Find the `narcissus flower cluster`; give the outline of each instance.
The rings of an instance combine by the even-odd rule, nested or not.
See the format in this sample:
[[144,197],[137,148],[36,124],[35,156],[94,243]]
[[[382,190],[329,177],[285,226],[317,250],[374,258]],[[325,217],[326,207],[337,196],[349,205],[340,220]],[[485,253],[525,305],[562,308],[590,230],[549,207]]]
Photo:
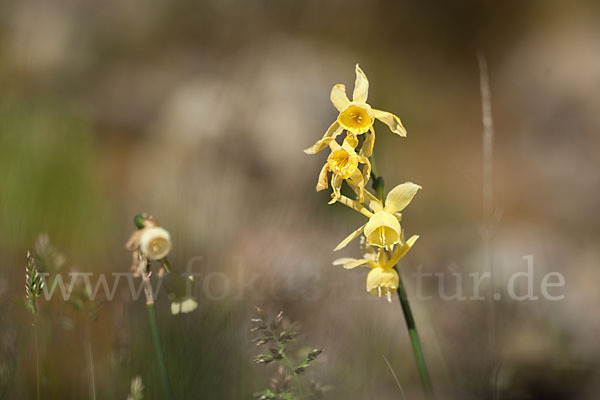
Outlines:
[[[316,187],[317,191],[328,189],[330,183],[332,190],[330,204],[339,202],[364,215],[368,220],[340,243],[333,251],[341,250],[357,237],[362,237],[362,245],[363,259],[341,258],[334,261],[334,265],[341,265],[347,269],[363,266],[371,268],[367,278],[367,291],[380,296],[385,295],[389,300],[393,291],[397,290],[399,283],[399,277],[395,267],[398,262],[410,249],[419,237],[415,235],[406,240],[401,226],[402,212],[410,203],[421,187],[411,182],[406,182],[395,187],[384,197],[378,198],[366,189],[367,184],[372,175],[371,159],[375,140],[374,123],[376,119],[387,125],[392,132],[402,137],[406,137],[406,130],[398,117],[391,113],[375,109],[366,103],[369,84],[366,76],[357,63],[356,68],[356,80],[351,102],[347,97],[344,84],[336,84],[331,91],[331,101],[339,113],[337,119],[314,145],[303,151],[308,154],[315,154],[328,147],[331,151],[320,173]],[[341,193],[344,181],[355,195],[348,197]],[[341,145],[336,139],[345,132]]]

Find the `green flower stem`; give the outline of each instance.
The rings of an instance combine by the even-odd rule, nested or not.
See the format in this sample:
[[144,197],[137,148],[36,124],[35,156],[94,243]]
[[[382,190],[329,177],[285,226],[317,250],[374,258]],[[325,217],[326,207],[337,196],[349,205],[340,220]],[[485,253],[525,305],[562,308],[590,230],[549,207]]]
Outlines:
[[147,305],[148,316],[150,324],[152,335],[153,344],[157,359],[163,392],[163,396],[165,399],[172,400],[173,398],[165,360],[158,329],[158,325],[154,303],[148,304]]
[[[399,278],[399,284],[397,291],[408,331],[422,385],[427,398],[433,398],[433,393],[431,381],[425,359],[422,347],[421,342],[408,299],[401,275],[396,264],[394,268],[398,274]],[[372,167],[371,172],[372,186],[376,193],[377,197],[381,200],[382,204],[385,204],[385,194],[384,181],[382,177],[377,175],[377,171],[374,158],[372,155],[369,159]]]
[[90,374],[90,392],[92,400],[96,400],[96,391],[95,374],[93,354],[92,350],[91,337],[91,333],[89,323],[86,325],[85,348],[86,346],[88,366]]
[[173,400],[173,396],[162,346],[160,337],[154,301],[149,277],[143,276],[146,296],[146,303],[151,331],[153,344],[158,363],[159,372],[160,376],[164,399],[169,400]]
[[403,312],[414,354],[422,385],[425,393],[428,398],[432,398],[433,396],[432,386],[421,343],[410,305],[401,275],[398,270],[397,266],[394,267],[399,277],[399,285],[397,291],[400,302]]
[[369,156],[369,160],[371,164],[371,177],[373,181],[372,186],[376,193],[376,197],[380,199],[385,206],[385,198],[384,181],[383,177],[377,175],[377,170],[375,162],[374,156]]
[[37,316],[34,312],[34,330],[35,340],[36,362],[36,367],[37,389],[37,400],[41,399],[40,398],[40,377],[39,356],[39,345],[37,317]]

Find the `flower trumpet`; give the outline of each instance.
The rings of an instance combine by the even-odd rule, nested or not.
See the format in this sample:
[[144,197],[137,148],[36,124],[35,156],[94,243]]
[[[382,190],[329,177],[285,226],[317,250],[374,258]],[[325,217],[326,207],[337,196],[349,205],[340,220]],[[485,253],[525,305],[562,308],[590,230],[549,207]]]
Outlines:
[[337,201],[361,213],[369,218],[369,221],[353,232],[337,245],[334,251],[337,251],[343,248],[352,240],[364,233],[367,241],[371,245],[391,250],[394,245],[400,242],[402,233],[400,223],[402,217],[400,212],[409,205],[421,186],[411,182],[407,182],[397,186],[389,192],[384,205],[382,202],[367,191],[364,192],[369,198],[368,209],[359,202],[341,195]]
[[390,254],[382,249],[376,251],[370,246],[364,246],[364,253],[362,259],[346,258],[341,258],[334,261],[332,265],[341,265],[346,269],[351,269],[362,266],[370,267],[371,269],[367,277],[367,282],[366,287],[368,292],[380,296],[384,293],[389,302],[391,299],[391,294],[398,289],[399,283],[399,277],[394,267],[406,254],[412,247],[419,237],[413,234],[407,241],[401,240],[401,244],[395,247],[394,251]]
[[[351,136],[348,136],[341,146],[335,141],[331,141],[329,144],[331,152],[319,175],[316,190],[320,191],[328,188],[328,171],[332,172],[331,184],[333,191],[333,196],[335,200],[341,196],[341,187],[344,180],[348,183],[359,196],[359,201],[364,201],[364,188],[369,178],[371,169],[371,165],[367,157],[356,153],[355,148],[357,141],[353,141]],[[362,172],[358,164],[363,164]]]

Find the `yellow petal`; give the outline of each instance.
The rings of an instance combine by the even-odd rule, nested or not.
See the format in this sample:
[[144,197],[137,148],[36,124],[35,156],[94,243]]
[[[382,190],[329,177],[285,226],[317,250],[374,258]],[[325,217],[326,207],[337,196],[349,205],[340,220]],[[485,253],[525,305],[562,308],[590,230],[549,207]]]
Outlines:
[[397,186],[388,193],[386,200],[386,204],[384,210],[390,213],[394,213],[402,210],[408,206],[419,189],[422,187],[411,182],[407,182]]
[[[355,154],[355,150],[354,152],[356,146],[353,146],[353,142],[354,143],[352,139],[348,139],[348,135],[344,140],[341,147],[342,148],[347,152],[351,154]],[[354,136],[349,136],[352,137]]]
[[368,260],[364,259],[344,258],[339,258],[339,259],[334,260],[333,265],[341,265],[346,269],[352,269],[361,266],[369,266],[368,264]]
[[328,163],[325,163],[325,164],[320,172],[318,180],[316,187],[316,191],[319,191],[324,190],[328,188],[328,175],[327,177],[328,171]]
[[373,196],[370,192],[366,191],[368,199],[368,203],[369,207],[372,211],[376,213],[381,211],[383,210],[383,206],[380,200]]
[[336,84],[332,89],[330,97],[331,101],[337,110],[341,112],[347,107],[350,102],[346,94],[345,86],[342,84]]
[[356,78],[355,85],[353,93],[353,102],[364,103],[367,101],[369,84],[368,80],[365,74],[360,68],[358,64],[356,64]]
[[334,250],[335,251],[341,250],[343,248],[351,241],[362,234],[365,225],[363,225],[353,232],[348,236],[341,242],[338,244]]
[[[380,204],[378,205],[373,204],[373,205],[377,208],[380,208],[376,211],[381,211],[383,208],[379,199],[370,192],[366,191],[366,195],[369,201],[369,202],[378,203]],[[370,204],[368,205],[371,206],[372,204]],[[372,209],[375,211],[373,208]]]
[[334,201],[329,203],[331,204],[337,201],[345,205],[350,208],[354,209],[354,210],[359,212],[369,218],[374,214],[370,211],[359,202],[356,200],[349,199],[349,198],[341,194],[340,198],[334,199]]
[[364,157],[359,158],[359,162],[363,163],[364,167],[363,168],[363,180],[365,184],[369,179],[371,172],[371,164],[368,158]]
[[346,138],[344,140],[344,144],[350,145],[349,146],[353,149],[355,149],[357,146],[359,142],[357,136],[351,133],[352,132],[347,132]]
[[347,183],[351,184],[358,185],[363,181],[363,175],[359,169],[356,169],[352,174],[352,175],[347,178]]
[[334,140],[330,140],[328,144],[332,152],[335,151],[339,150],[342,147]]
[[373,109],[373,111],[375,118],[386,124],[392,132],[397,134],[406,138],[407,132],[402,123],[400,119],[395,115],[384,111]]
[[304,150],[305,154],[315,154],[323,149],[328,145],[330,141],[334,140],[343,130],[339,123],[336,120],[328,129],[322,138],[316,142],[313,146]]
[[406,241],[403,246],[399,246],[396,250],[391,259],[389,260],[388,264],[391,268],[392,267],[402,258],[403,258],[412,247],[419,237],[418,235],[414,235]]
[[343,182],[343,178],[338,175],[334,174],[332,176],[331,183],[332,189],[335,197],[333,198],[337,199],[341,197],[341,187]]
[[356,259],[355,258],[345,257],[341,257],[343,258],[339,258],[333,261],[333,265],[335,266],[342,265],[347,264],[345,263],[356,261]]
[[370,157],[372,154],[374,146],[375,138],[375,132],[372,126],[370,129],[370,133],[366,135],[365,139],[362,146],[359,154],[362,156],[366,157]]
[[358,168],[346,181],[348,185],[355,193],[358,197],[358,202],[362,203],[364,200],[364,188],[366,181],[363,174]]

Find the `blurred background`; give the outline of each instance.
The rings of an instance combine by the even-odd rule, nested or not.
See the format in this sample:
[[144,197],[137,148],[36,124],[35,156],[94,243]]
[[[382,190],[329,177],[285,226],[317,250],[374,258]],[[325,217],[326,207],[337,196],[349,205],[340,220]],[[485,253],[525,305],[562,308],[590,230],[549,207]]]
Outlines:
[[[395,399],[403,397],[383,356],[387,358],[408,399],[421,399],[422,391],[400,308],[365,292],[366,270],[346,271],[330,264],[338,256],[359,256],[358,240],[338,255],[331,250],[365,218],[340,205],[327,206],[328,194],[314,192],[317,176],[327,154],[305,155],[302,151],[320,137],[338,114],[329,101],[330,87],[339,82],[352,89],[356,62],[370,79],[370,105],[400,115],[409,137],[399,138],[377,122],[376,163],[389,188],[410,179],[424,187],[404,214],[403,229],[421,237],[401,266],[437,394],[446,399],[596,399],[600,393],[598,330],[599,283],[600,123],[600,8],[597,1],[315,1],[232,0],[163,2],[150,0],[52,1],[0,1],[0,397],[8,399],[35,398],[36,374],[32,319],[24,300],[25,255],[45,232],[64,261],[59,272],[127,273],[131,259],[123,245],[133,230],[132,217],[139,212],[152,213],[171,234],[175,245],[169,259],[177,272],[193,265],[199,308],[191,314],[172,316],[165,294],[156,306],[175,398],[247,399],[268,385],[274,368],[252,363],[256,350],[249,330],[255,304],[274,314],[281,310],[300,326],[300,343],[325,349],[307,377],[328,386],[324,399]],[[147,400],[159,398],[160,387],[142,298],[132,301],[127,284],[119,285],[114,301],[105,302],[94,321],[56,296],[39,304],[41,389],[43,399],[92,398],[88,354],[93,354],[97,398],[126,399],[133,376],[142,376]],[[495,132],[493,192],[496,219],[489,251],[484,246],[481,104],[477,52],[485,53],[488,63]],[[482,293],[504,295],[500,301],[444,300],[438,294],[438,279],[424,279],[424,290],[432,300],[417,300],[415,271],[445,273],[447,294],[456,291],[452,273],[463,273],[465,295],[473,293],[466,274],[487,271],[486,254],[491,256],[495,287],[482,283]],[[526,271],[528,254],[534,257],[534,289],[539,301],[514,301],[505,294],[510,274]],[[540,283],[545,273],[562,272],[566,286],[550,291],[565,298],[554,302],[540,296]]]

